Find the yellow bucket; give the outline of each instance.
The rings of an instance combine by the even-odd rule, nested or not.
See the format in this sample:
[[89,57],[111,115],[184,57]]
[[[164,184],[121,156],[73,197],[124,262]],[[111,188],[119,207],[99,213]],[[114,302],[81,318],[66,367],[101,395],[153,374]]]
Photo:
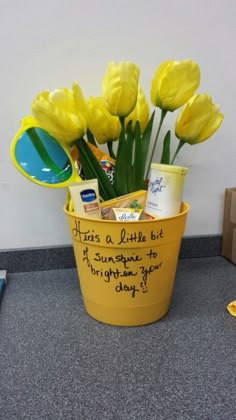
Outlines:
[[109,324],[123,326],[136,326],[151,323],[160,319],[166,314],[169,308],[174,282],[182,236],[184,231],[189,205],[186,203],[182,203],[181,211],[178,215],[161,219],[126,222],[120,222],[107,220],[89,219],[78,216],[64,208],[66,214],[69,231],[72,239],[81,290],[86,310],[89,315],[99,321]]

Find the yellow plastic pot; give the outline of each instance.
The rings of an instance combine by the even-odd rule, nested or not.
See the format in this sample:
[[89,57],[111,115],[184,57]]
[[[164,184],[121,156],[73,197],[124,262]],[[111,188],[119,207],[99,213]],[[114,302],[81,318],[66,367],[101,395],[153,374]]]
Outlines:
[[184,231],[189,205],[186,203],[182,203],[181,211],[178,215],[161,219],[130,222],[122,222],[82,218],[64,208],[73,245],[82,295],[85,307],[89,315],[99,321],[109,324],[123,326],[136,326],[151,323],[160,319],[166,314],[169,308],[174,282],[182,236]]

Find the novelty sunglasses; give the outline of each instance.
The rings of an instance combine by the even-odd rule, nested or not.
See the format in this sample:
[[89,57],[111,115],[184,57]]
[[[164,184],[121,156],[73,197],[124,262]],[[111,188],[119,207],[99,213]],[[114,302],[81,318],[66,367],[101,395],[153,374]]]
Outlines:
[[13,163],[16,168],[24,176],[31,181],[44,187],[57,188],[65,187],[72,182],[79,182],[81,179],[77,171],[76,167],[68,150],[46,131],[40,127],[36,120],[33,117],[29,116],[22,119],[20,128],[13,139],[10,148],[10,156]]

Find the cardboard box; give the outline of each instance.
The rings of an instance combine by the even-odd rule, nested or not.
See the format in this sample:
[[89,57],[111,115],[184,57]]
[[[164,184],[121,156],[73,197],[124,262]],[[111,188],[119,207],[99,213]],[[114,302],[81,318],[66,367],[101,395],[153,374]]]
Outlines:
[[223,223],[223,228],[222,249],[222,255],[228,259],[233,263],[236,264],[236,188],[226,188],[225,191],[224,214]]
[[105,219],[109,219],[109,218],[112,213],[112,208],[116,207],[121,208],[127,207],[140,208],[144,209],[146,201],[146,197],[147,191],[145,190],[138,190],[138,191],[127,194],[101,203],[101,210],[102,218]]

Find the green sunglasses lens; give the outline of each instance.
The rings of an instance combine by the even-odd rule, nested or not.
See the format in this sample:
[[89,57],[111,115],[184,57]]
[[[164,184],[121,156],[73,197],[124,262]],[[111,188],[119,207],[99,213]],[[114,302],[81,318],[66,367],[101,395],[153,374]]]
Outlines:
[[49,184],[59,184],[69,180],[72,175],[72,164],[66,152],[57,141],[44,130],[40,128],[34,127],[26,130],[19,138],[16,143],[14,152],[16,161],[23,171],[34,180]]

